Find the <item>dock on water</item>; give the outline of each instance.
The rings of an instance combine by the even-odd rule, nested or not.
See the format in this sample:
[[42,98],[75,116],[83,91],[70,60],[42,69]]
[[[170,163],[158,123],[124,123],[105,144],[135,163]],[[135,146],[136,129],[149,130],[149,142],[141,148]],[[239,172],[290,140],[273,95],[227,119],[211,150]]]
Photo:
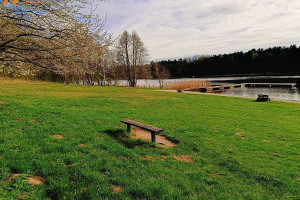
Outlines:
[[226,85],[214,86],[204,87],[188,88],[183,90],[183,91],[187,91],[204,92],[204,93],[206,92],[211,93],[215,92],[219,92],[231,89],[239,88],[243,88],[244,86],[244,84],[232,84],[230,85]]
[[294,83],[244,83],[245,87],[285,87],[293,89],[296,89],[296,85],[298,84]]
[[296,83],[243,83],[239,84],[222,85],[216,86],[202,87],[198,87],[183,89],[183,91],[190,91],[208,93],[220,92],[224,91],[237,88],[252,87],[283,87],[287,88],[296,89]]

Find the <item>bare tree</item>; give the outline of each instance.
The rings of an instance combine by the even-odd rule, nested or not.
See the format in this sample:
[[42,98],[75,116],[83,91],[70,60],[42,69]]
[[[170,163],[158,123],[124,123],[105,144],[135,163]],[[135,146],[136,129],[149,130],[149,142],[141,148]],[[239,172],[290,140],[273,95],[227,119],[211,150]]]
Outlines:
[[165,67],[160,65],[160,64],[156,62],[151,62],[154,73],[154,78],[157,78],[159,82],[160,86],[160,88],[163,88],[164,86],[164,80],[168,78],[169,78],[169,72]]
[[138,68],[143,66],[145,63],[148,57],[148,52],[144,44],[141,39],[135,31],[133,31],[131,35],[126,31],[124,31],[122,35],[120,37],[117,44],[116,49],[117,60],[118,64],[125,72],[127,81],[131,87],[135,87],[137,83],[138,73],[139,72]]

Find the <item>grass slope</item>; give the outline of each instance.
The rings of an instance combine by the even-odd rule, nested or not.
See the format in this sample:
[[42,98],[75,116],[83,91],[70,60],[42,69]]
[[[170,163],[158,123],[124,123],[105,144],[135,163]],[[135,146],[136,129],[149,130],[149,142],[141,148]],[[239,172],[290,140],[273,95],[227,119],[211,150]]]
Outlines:
[[[300,199],[300,155],[300,104],[273,102],[257,103],[250,99],[214,96],[159,92],[151,89],[142,89],[107,87],[68,86],[60,84],[7,83],[0,82],[0,199],[15,199],[19,197],[26,199],[173,199]],[[180,142],[176,147],[167,149],[152,146],[142,141],[128,138],[120,121],[127,118],[166,129],[162,134]],[[40,176],[46,179],[43,185],[32,186],[25,181],[31,176]],[[184,162],[174,159],[175,154],[189,156],[195,162]],[[12,174],[22,174],[9,181],[5,180]],[[53,139],[51,135],[63,135],[64,139]],[[113,186],[120,190],[113,192]]]

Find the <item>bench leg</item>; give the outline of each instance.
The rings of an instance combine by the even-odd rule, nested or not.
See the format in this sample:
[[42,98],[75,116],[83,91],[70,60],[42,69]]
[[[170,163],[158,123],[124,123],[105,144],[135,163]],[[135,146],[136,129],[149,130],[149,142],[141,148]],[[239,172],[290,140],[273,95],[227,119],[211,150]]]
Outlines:
[[131,125],[129,124],[127,124],[127,132],[130,133],[131,133]]
[[151,132],[151,137],[152,143],[156,143],[156,132]]

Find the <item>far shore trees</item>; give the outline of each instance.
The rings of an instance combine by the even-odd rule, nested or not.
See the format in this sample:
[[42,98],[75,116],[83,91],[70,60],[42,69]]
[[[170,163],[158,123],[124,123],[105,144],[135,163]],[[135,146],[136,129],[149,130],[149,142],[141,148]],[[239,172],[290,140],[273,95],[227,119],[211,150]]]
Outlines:
[[146,61],[148,57],[148,53],[147,49],[141,39],[135,31],[132,32],[132,34],[129,33],[125,30],[118,40],[116,47],[117,64],[119,67],[124,73],[128,82],[128,83],[131,87],[135,87],[137,83],[138,75],[139,72],[141,72],[140,68],[144,66]]

